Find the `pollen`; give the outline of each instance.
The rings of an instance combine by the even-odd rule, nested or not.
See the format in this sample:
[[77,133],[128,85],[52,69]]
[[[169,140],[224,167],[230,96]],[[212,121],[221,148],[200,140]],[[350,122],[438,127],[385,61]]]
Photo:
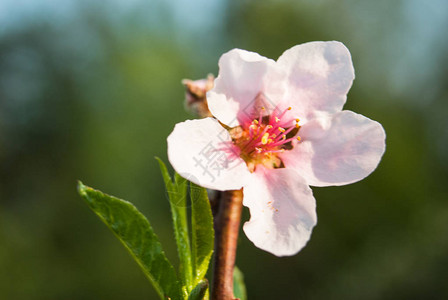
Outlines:
[[278,127],[278,130],[283,133],[284,132],[286,131],[284,128],[280,127]]
[[264,145],[268,143],[269,135],[269,133],[265,133],[262,138],[261,141],[262,144]]

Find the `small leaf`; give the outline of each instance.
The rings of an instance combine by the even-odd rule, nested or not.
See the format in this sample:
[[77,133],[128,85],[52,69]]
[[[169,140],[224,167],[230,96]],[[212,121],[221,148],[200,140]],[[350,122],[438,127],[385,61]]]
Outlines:
[[214,238],[213,219],[209,200],[206,189],[199,186],[193,183],[190,183],[190,192],[192,208],[192,244],[193,266],[193,271],[195,282],[198,282],[203,279],[206,274],[213,251],[214,243]]
[[247,300],[247,294],[245,285],[244,280],[244,276],[242,272],[235,265],[234,269],[233,278],[233,286],[234,294],[235,298],[242,300]]
[[179,258],[179,271],[182,282],[186,289],[188,294],[193,288],[191,257],[191,252],[188,228],[187,211],[186,207],[187,205],[187,181],[175,173],[175,182],[173,183],[166,167],[162,160],[156,157],[159,163],[162,175],[164,179],[170,202],[176,242]]
[[162,299],[170,298],[174,300],[181,299],[181,288],[176,275],[175,270],[165,255],[161,245],[148,220],[129,202],[110,196],[86,186],[79,182],[78,187],[79,194],[83,197],[87,204],[112,231],[129,252],[136,261],[155,288]]
[[206,295],[209,285],[207,279],[202,279],[191,292],[188,298],[188,300],[203,300]]
[[173,187],[173,184],[170,176],[165,164],[164,163],[160,158],[156,157],[154,158],[158,161],[161,171],[163,177],[167,190],[171,191]]

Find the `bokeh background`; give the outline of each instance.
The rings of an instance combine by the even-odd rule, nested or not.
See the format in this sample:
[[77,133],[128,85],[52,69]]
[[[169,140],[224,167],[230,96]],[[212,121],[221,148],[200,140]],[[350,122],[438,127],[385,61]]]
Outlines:
[[177,262],[168,203],[154,155],[166,159],[166,138],[176,123],[193,117],[183,110],[184,90],[180,82],[183,78],[197,79],[218,71],[217,62],[221,54],[235,47],[251,50],[275,59],[285,50],[296,44],[317,40],[341,40],[351,51],[357,76],[349,95],[346,107],[382,123],[387,133],[387,151],[377,170],[362,182],[342,187],[314,188],[319,222],[308,245],[296,257],[278,258],[256,248],[241,234],[237,264],[244,273],[250,299],[448,299],[448,37],[448,2],[441,0],[338,0],[219,1],[87,0],[0,0],[0,299],[156,299],[156,295],[141,271],[118,241],[87,207],[76,193],[76,180],[133,202],[150,220],[172,261]]

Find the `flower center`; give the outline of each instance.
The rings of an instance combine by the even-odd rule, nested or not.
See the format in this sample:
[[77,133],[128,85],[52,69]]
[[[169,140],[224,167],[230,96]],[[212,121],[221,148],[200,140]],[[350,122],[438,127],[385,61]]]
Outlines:
[[291,107],[281,112],[276,109],[269,115],[265,115],[266,111],[264,107],[262,107],[258,118],[254,118],[251,122],[248,122],[230,130],[233,142],[240,150],[240,156],[246,163],[251,172],[255,171],[256,165],[261,164],[268,168],[280,168],[284,167],[279,155],[285,151],[293,148],[292,141],[296,140],[300,141],[302,139],[296,134],[300,131],[299,118],[293,119],[284,116]]

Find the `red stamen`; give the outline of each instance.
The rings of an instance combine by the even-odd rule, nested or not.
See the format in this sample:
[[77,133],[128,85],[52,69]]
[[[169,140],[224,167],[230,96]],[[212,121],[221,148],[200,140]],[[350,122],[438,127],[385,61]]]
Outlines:
[[275,142],[281,141],[279,140],[284,136],[285,136],[295,128],[295,126],[291,126],[293,127],[290,127],[285,131],[280,134],[276,139]]

